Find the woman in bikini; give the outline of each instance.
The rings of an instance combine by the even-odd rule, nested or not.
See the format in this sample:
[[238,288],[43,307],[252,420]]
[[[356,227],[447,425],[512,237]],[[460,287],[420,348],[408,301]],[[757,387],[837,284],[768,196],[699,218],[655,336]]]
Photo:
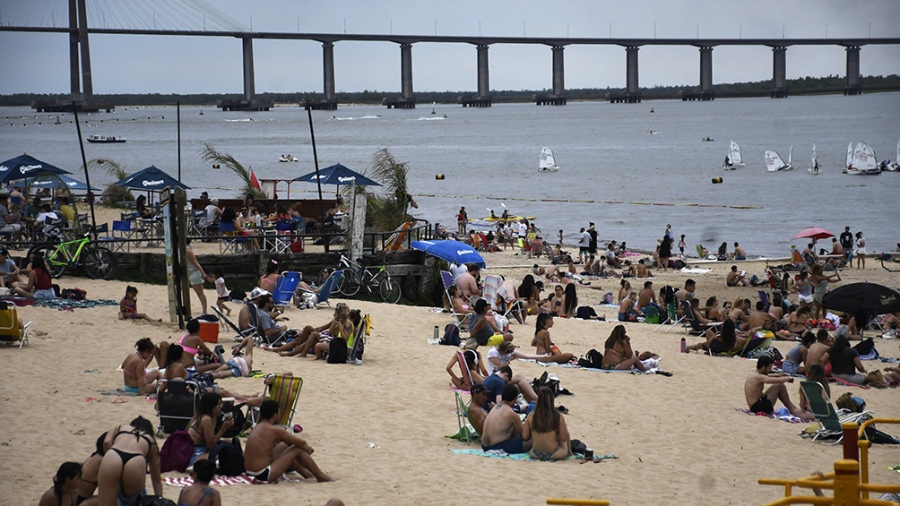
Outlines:
[[726,319],[723,324],[720,332],[717,334],[711,330],[707,330],[707,341],[686,347],[688,351],[697,351],[702,350],[710,352],[714,354],[720,354],[738,352],[742,350],[746,342],[746,338],[739,338],[736,334],[734,321],[730,319]]
[[163,495],[163,489],[160,468],[159,448],[153,434],[153,428],[151,422],[139,416],[128,425],[119,426],[107,432],[103,445],[109,449],[101,461],[98,478],[99,502],[100,506],[115,506],[118,500],[118,505],[138,505],[142,494],[146,487],[146,474],[149,467],[154,495]]
[[[338,303],[335,309],[336,317],[328,329],[328,334],[332,339],[337,338],[342,339],[346,342],[349,342],[350,338],[354,333],[355,329],[354,325],[350,318],[350,308],[344,303]],[[325,359],[330,347],[330,338],[329,340],[320,342],[315,345],[315,360]]]
[[549,362],[562,364],[567,363],[573,360],[574,355],[570,353],[563,353],[557,346],[553,344],[550,335],[549,329],[552,328],[554,322],[552,314],[548,313],[542,313],[538,315],[532,345],[536,347],[536,355],[542,356],[536,360],[543,362]]
[[[469,304],[463,297],[460,291],[456,285],[451,285],[447,291],[450,297],[450,304],[454,313],[458,315],[470,315],[473,311]],[[464,321],[468,320],[468,316],[464,316],[459,320]]]
[[618,302],[620,303],[631,294],[632,290],[631,287],[630,282],[623,278],[620,282],[620,289],[618,293]]
[[564,290],[562,285],[555,285],[553,293],[549,295],[547,299],[541,303],[541,309],[546,312],[557,315],[562,311],[562,307],[564,295]]
[[210,450],[216,446],[227,430],[233,426],[234,422],[233,418],[225,418],[219,430],[215,430],[216,421],[222,413],[222,397],[216,393],[209,392],[202,395],[200,400],[199,409],[188,423],[187,430],[194,444],[194,450],[188,466],[192,466],[196,460],[207,458]]
[[[519,286],[517,292],[518,298],[523,300],[526,308],[526,315],[531,315],[536,314],[541,310],[536,300],[539,300],[540,292],[535,283],[533,275],[529,274],[524,277],[522,282]],[[521,322],[524,323],[524,317]]]
[[532,447],[529,453],[532,458],[544,461],[554,461],[564,459],[571,455],[570,435],[564,417],[554,405],[554,395],[548,387],[540,387],[537,391],[537,398],[535,410],[525,420],[522,437],[524,441],[532,440]]
[[280,274],[278,272],[278,262],[274,259],[270,259],[268,265],[267,265],[265,274],[259,279],[257,286],[273,294],[280,278]]
[[131,393],[140,394],[154,393],[156,389],[155,382],[161,378],[159,369],[147,372],[146,368],[155,357],[160,368],[166,367],[165,357],[168,351],[168,343],[162,342],[160,347],[155,346],[149,338],[143,338],[135,343],[137,352],[128,355],[121,365],[124,378],[124,390]]
[[578,300],[575,284],[570,283],[565,286],[563,299],[561,307],[557,309],[558,316],[565,318],[574,318],[577,312]]
[[53,487],[46,491],[39,500],[38,506],[75,506],[80,503],[79,498],[77,493],[80,486],[81,478],[81,464],[74,462],[65,462],[59,467],[57,472],[53,479]]
[[103,443],[106,437],[106,433],[103,433],[97,438],[95,451],[81,465],[81,483],[77,491],[78,496],[76,504],[93,505],[97,503],[97,499],[86,502],[93,497],[97,487],[97,483],[100,464],[106,452],[103,447]]
[[617,325],[611,333],[605,344],[605,350],[602,362],[602,368],[609,370],[624,370],[635,368],[641,371],[646,371],[647,367],[643,364],[631,347],[630,340],[623,325]]

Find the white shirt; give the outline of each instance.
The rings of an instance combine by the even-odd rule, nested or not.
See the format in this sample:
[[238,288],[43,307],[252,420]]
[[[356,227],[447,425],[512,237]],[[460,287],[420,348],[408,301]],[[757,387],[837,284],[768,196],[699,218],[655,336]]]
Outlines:
[[[487,361],[488,375],[494,374],[494,372],[504,365],[508,365],[509,363],[511,354],[507,355],[502,355],[496,347],[492,347],[488,352],[487,357]],[[501,364],[500,366],[495,366],[491,360],[490,361],[491,357],[495,357],[499,359]]]
[[527,235],[527,227],[524,222],[520,222],[518,226],[518,236],[521,238],[525,238]]
[[583,232],[582,232],[580,241],[579,242],[579,246],[582,247],[589,247],[590,241],[591,238],[589,233],[587,231]]
[[57,214],[53,212],[45,212],[47,213],[41,212],[37,217],[35,221],[38,223],[46,223],[46,219],[54,220],[58,220],[59,218]]
[[467,267],[463,264],[459,265],[455,264],[451,264],[450,270],[452,277],[452,283],[456,283],[459,277],[463,274],[468,272]]

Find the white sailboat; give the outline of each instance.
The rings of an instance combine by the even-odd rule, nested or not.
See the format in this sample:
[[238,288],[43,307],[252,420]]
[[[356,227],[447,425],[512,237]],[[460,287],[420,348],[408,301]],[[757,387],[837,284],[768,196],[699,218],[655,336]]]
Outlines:
[[550,148],[544,145],[541,150],[538,172],[557,172],[560,167],[556,165],[555,159],[553,154]]
[[848,170],[852,165],[853,157],[853,144],[851,141],[848,145],[846,156],[846,161],[842,173],[847,174]]
[[733,170],[738,167],[743,167],[746,165],[742,162],[742,158],[740,146],[735,141],[731,140],[728,153],[722,167],[728,170]]
[[900,140],[898,140],[894,162],[887,164],[885,170],[892,172],[900,172]]
[[792,153],[792,146],[791,149],[791,155],[789,155],[789,161],[786,165],[777,152],[771,151],[769,150],[765,151],[765,155],[766,167],[768,172],[789,171],[794,167],[790,164]]
[[820,175],[820,168],[819,164],[817,160],[816,147],[815,142],[813,145],[812,151],[811,166],[808,170],[809,173],[815,175]]
[[851,164],[846,173],[853,175],[880,175],[882,170],[879,166],[873,150],[864,142],[859,142],[853,151],[853,156]]

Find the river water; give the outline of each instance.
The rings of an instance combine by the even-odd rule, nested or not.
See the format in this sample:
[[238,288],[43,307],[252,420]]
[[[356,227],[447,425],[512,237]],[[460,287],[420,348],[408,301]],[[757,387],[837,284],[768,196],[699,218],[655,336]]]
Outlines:
[[[410,166],[409,185],[420,206],[416,216],[456,228],[455,214],[464,205],[471,219],[488,216],[488,208],[537,217],[536,223],[547,238],[564,229],[566,243],[575,243],[579,228],[595,221],[602,241],[625,240],[634,248],[652,249],[669,222],[677,236],[685,233],[689,252],[700,242],[713,251],[722,242],[740,241],[750,255],[787,256],[790,244],[805,245],[803,240],[790,241],[796,232],[815,225],[839,234],[845,225],[865,232],[869,251],[892,250],[900,240],[900,172],[865,177],[841,174],[848,142],[866,141],[880,159],[893,159],[900,132],[900,93],[880,93],[854,97],[830,96],[731,99],[708,102],[653,101],[634,105],[587,102],[558,107],[539,107],[529,104],[499,104],[487,109],[466,109],[456,105],[421,105],[415,110],[390,110],[376,106],[343,106],[337,111],[313,111],[313,117],[320,168],[339,162],[360,172],[366,169],[375,150],[385,147]],[[182,179],[196,197],[203,189],[220,198],[234,196],[241,182],[229,169],[214,169],[198,155],[207,142],[254,169],[259,178],[292,178],[314,170],[307,113],[298,107],[277,107],[268,112],[222,112],[210,107],[182,107],[181,114]],[[87,158],[110,158],[134,171],[153,164],[176,176],[178,169],[177,121],[175,107],[119,107],[115,112],[80,116],[84,136],[95,134],[127,137],[125,144],[85,144]],[[0,108],[0,160],[26,153],[76,173],[81,165],[77,134],[70,114],[37,114],[25,108]],[[795,171],[767,174],[763,154],[767,148],[778,152],[786,160],[792,144]],[[721,169],[730,138],[740,143],[746,167],[731,171]],[[562,169],[555,173],[537,173],[540,146],[551,146]],[[293,183],[291,198],[313,198],[314,184]],[[823,173],[815,177],[807,173],[814,141]],[[91,174],[95,186],[112,182],[105,173]],[[278,156],[290,153],[301,160],[297,163],[278,163]],[[710,181],[722,176],[721,185]]]

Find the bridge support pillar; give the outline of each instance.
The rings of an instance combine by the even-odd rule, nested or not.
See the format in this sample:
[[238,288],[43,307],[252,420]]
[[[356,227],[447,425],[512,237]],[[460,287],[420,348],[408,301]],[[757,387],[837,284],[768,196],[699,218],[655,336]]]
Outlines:
[[713,48],[705,46],[700,48],[700,87],[698,99],[704,101],[714,100],[713,79],[713,60],[712,56]]
[[785,98],[789,95],[786,85],[786,52],[787,48],[782,46],[777,46],[773,48],[773,87],[770,93],[770,98]]
[[383,103],[387,108],[410,109],[416,109],[415,96],[413,92],[412,57],[412,43],[400,43],[401,55],[401,94],[399,98],[392,98],[384,97]]
[[641,95],[639,89],[639,73],[638,56],[639,46],[628,46],[626,49],[626,93],[621,101],[627,103],[641,103]]
[[489,45],[485,44],[480,44],[476,46],[477,54],[477,96],[462,96],[458,97],[458,103],[465,107],[491,107],[492,103],[492,98],[490,95],[489,72]]
[[860,46],[848,46],[846,49],[846,84],[844,90],[844,95],[857,95],[862,94],[860,72]]
[[81,100],[80,70],[79,45],[78,20],[78,13],[76,5],[76,0],[69,0],[69,45],[70,67],[70,86],[71,96],[73,100]]
[[337,104],[335,95],[334,60],[334,45],[331,41],[322,43],[323,51],[323,86],[324,98],[317,102],[313,102],[309,101],[304,105],[315,110],[337,110]]
[[255,79],[253,53],[253,39],[250,37],[243,37],[242,41],[243,67],[243,80],[244,100],[249,102],[255,98]]

